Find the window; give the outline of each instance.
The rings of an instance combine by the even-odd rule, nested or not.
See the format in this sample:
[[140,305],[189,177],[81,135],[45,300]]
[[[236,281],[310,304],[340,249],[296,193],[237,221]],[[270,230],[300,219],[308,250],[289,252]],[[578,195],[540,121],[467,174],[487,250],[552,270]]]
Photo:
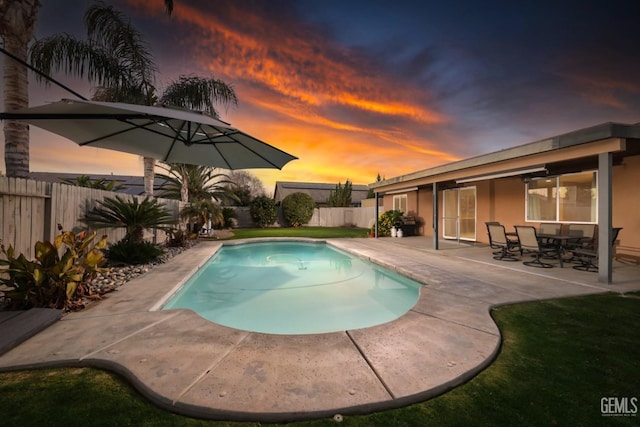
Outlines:
[[393,209],[396,210],[402,211],[404,215],[406,215],[408,211],[407,210],[407,196],[408,195],[405,194],[401,195],[394,195],[393,198]]
[[591,171],[554,177],[534,179],[527,184],[526,191],[526,207],[527,221],[583,222],[588,223],[597,223],[597,176],[595,171]]

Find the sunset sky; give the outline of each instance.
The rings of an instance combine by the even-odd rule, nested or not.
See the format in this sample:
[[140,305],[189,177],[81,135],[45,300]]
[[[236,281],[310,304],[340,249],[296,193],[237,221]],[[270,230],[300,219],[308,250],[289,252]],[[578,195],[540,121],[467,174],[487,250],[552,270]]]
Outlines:
[[[156,83],[160,91],[180,75],[213,76],[233,85],[239,99],[238,108],[220,110],[222,120],[299,158],[279,170],[251,170],[271,189],[276,180],[291,181],[372,183],[378,173],[388,178],[606,122],[640,123],[640,6],[634,1],[430,1],[291,0],[235,1],[176,0],[173,16],[166,16],[162,0],[114,0],[109,2],[128,15],[149,43],[159,70]],[[80,148],[72,142],[32,127],[30,170],[142,175],[142,159],[136,156],[93,148]],[[82,16],[91,1],[69,0],[41,0],[37,38],[65,32],[84,38]],[[53,86],[47,88],[32,80],[30,87],[31,106],[74,96]],[[90,98],[91,90],[86,82],[57,75],[53,76]]]

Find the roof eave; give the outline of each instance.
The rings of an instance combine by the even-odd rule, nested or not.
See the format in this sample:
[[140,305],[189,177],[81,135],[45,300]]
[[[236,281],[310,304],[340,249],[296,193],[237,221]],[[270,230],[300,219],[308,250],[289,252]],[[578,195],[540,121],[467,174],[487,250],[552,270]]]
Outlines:
[[555,150],[611,138],[640,138],[640,124],[632,125],[610,122],[574,131],[549,138],[502,150],[422,170],[369,184],[369,188],[374,189],[390,185],[462,170],[474,167],[522,157],[533,154]]

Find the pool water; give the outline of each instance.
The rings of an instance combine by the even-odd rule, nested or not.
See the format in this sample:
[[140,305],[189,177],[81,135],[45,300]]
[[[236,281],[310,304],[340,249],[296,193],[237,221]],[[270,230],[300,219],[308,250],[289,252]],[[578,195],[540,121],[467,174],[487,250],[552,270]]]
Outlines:
[[190,309],[212,322],[242,330],[274,334],[303,334],[324,333],[369,327],[394,320],[406,313],[417,301],[421,284],[362,259],[348,255],[323,243],[291,242],[279,241],[242,244],[222,247],[161,309]]

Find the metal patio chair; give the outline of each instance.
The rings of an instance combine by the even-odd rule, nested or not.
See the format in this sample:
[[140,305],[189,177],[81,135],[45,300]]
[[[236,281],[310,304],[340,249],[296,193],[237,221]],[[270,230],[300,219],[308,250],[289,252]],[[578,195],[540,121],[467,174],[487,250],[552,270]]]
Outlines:
[[581,249],[594,250],[594,244],[597,231],[597,226],[594,224],[569,224],[567,234],[573,237],[567,243],[567,249]]
[[492,248],[500,250],[493,253],[493,258],[497,260],[508,261],[518,261],[519,259],[515,257],[514,249],[522,254],[522,250],[518,241],[510,239],[507,236],[504,226],[499,224],[488,224],[487,226],[490,238],[490,242],[492,242]]
[[[580,248],[572,249],[571,251],[573,255],[572,259],[580,263],[572,268],[583,271],[594,272],[598,272],[597,260],[598,262],[598,255],[597,246],[593,249],[586,249]],[[623,227],[612,227],[611,244],[611,248],[613,248],[620,232]]]
[[[498,222],[485,222],[486,228],[487,228],[487,232],[489,239],[489,244],[491,249],[501,249],[501,247],[496,244],[492,242],[491,234],[489,228],[490,225],[502,225]],[[501,252],[502,251],[498,251],[492,253],[497,254]]]
[[535,258],[531,261],[523,261],[524,265],[542,268],[552,268],[553,265],[542,261],[541,258],[553,256],[559,258],[561,257],[557,247],[547,247],[540,244],[537,236],[536,229],[532,226],[514,226],[520,242],[521,249],[530,253]]

